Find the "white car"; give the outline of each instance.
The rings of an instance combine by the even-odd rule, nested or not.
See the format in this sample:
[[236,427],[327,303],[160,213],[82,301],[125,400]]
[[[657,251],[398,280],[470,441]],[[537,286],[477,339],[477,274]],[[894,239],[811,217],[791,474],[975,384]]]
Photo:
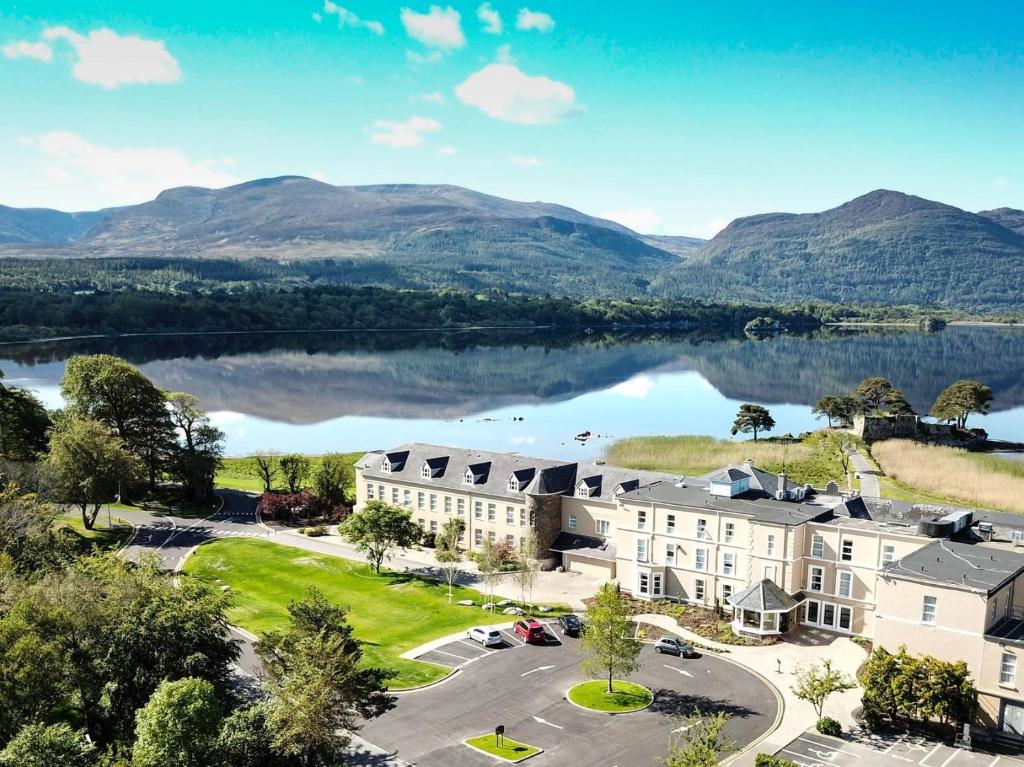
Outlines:
[[486,647],[503,645],[504,641],[499,630],[485,627],[475,627],[467,631],[467,637],[472,640],[480,643]]

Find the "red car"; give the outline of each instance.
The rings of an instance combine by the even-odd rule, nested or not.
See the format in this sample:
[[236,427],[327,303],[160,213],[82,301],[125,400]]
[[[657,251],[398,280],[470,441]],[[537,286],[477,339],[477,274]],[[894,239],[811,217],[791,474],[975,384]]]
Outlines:
[[516,621],[513,628],[514,632],[519,635],[528,643],[544,643],[546,639],[545,631],[541,623],[533,619]]

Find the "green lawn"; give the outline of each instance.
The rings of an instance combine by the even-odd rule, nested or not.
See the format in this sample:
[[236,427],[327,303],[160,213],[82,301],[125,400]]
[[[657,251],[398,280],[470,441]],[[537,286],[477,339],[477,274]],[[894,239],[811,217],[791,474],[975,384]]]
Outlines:
[[[430,640],[476,625],[508,622],[511,617],[447,603],[447,585],[399,573],[373,574],[366,564],[252,539],[229,539],[203,545],[186,563],[185,573],[229,585],[235,602],[229,615],[232,622],[256,634],[287,626],[287,604],[302,599],[309,588],[315,585],[330,601],[349,607],[349,621],[363,643],[367,663],[391,668],[399,672],[391,687],[398,688],[416,686],[440,679],[448,670],[432,664],[398,658],[400,654]],[[480,604],[486,600],[478,591],[456,587],[454,601],[471,599]]]
[[[263,492],[263,484],[257,473],[255,459],[251,456],[225,458],[215,477],[215,486],[223,488],[258,493]],[[347,463],[352,464],[364,455],[365,451],[341,453]],[[321,456],[309,455],[311,473],[318,466]],[[275,482],[275,487],[283,490],[284,484],[279,476]],[[350,487],[348,491],[354,495],[355,487]]]
[[501,745],[497,744],[497,736],[492,732],[463,741],[467,744],[494,756],[513,762],[521,761],[541,753],[541,749],[531,745],[518,742],[508,738],[502,738]]
[[161,513],[189,519],[204,518],[215,512],[221,505],[220,499],[216,496],[211,496],[206,502],[200,503],[184,500],[181,489],[175,488],[161,488],[147,494],[145,498],[131,499],[125,503],[110,503],[112,509],[117,510],[136,511],[150,513]]
[[86,530],[80,513],[76,511],[67,513],[61,517],[58,523],[60,527],[70,530],[75,535],[80,549],[84,552],[91,548],[114,549],[122,545],[130,536],[133,529],[128,522],[114,515],[109,519],[112,524],[108,525],[108,517],[105,508],[97,518],[92,530]]
[[596,711],[615,713],[621,713],[641,710],[653,702],[653,693],[647,688],[637,684],[622,680],[613,680],[613,692],[607,693],[607,680],[592,680],[575,685],[568,692],[569,700],[579,706]]

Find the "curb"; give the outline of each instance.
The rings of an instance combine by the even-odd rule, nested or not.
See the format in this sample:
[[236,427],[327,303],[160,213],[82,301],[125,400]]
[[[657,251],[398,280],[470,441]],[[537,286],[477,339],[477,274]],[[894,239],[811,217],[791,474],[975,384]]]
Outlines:
[[132,532],[126,540],[115,549],[115,553],[119,553],[131,546],[136,538],[138,534],[139,529],[138,525],[131,520],[123,517],[118,517],[118,519],[129,524],[132,528]]
[[764,675],[752,668],[730,658],[721,657],[721,659],[737,666],[754,675],[767,685],[776,697],[778,704],[778,710],[775,719],[767,730],[741,749],[730,755],[719,763],[723,767],[732,763],[740,757],[745,755],[770,737],[781,725],[786,708],[784,699],[779,688]]
[[[398,696],[430,689],[441,685],[453,679],[456,675],[460,673],[461,668],[450,668],[449,673],[437,680],[419,686],[404,688],[393,690],[389,688],[387,692],[390,695],[394,695]],[[425,660],[420,662],[445,668],[439,664],[431,664]]]
[[587,681],[577,683],[568,688],[563,698],[567,702],[571,705],[580,710],[601,715],[610,716],[617,716],[628,715],[642,712],[651,707],[655,701],[656,696],[655,692],[644,686],[637,683],[632,683],[648,691],[651,695],[651,700],[644,706],[626,711],[603,711],[587,707],[576,703],[569,696],[569,692],[573,689],[592,680],[585,680]]
[[538,747],[531,744],[520,744],[527,745],[538,750],[533,753],[517,760],[508,759],[491,753],[470,744],[467,739],[462,741],[462,745],[468,747],[477,752],[503,763],[512,764],[518,764],[540,755],[544,753],[544,749]]

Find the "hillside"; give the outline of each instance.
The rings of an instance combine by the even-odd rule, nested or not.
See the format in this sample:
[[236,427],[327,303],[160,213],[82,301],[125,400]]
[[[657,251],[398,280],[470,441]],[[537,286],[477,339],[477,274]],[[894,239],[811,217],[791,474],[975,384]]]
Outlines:
[[1024,290],[1024,234],[1006,227],[1012,223],[1013,215],[982,215],[897,192],[877,190],[831,210],[808,214],[772,213],[737,219],[684,262],[666,271],[656,282],[655,289],[666,294],[782,303],[815,299],[829,302],[919,304],[986,311],[1019,307]]
[[40,208],[18,209],[0,205],[0,243],[15,243],[29,245],[57,245],[72,242],[80,237],[92,227],[107,217],[111,211],[68,213],[52,209]]
[[1008,229],[1024,235],[1024,210],[1021,210],[1005,207],[984,211],[980,211],[977,215],[987,218]]

